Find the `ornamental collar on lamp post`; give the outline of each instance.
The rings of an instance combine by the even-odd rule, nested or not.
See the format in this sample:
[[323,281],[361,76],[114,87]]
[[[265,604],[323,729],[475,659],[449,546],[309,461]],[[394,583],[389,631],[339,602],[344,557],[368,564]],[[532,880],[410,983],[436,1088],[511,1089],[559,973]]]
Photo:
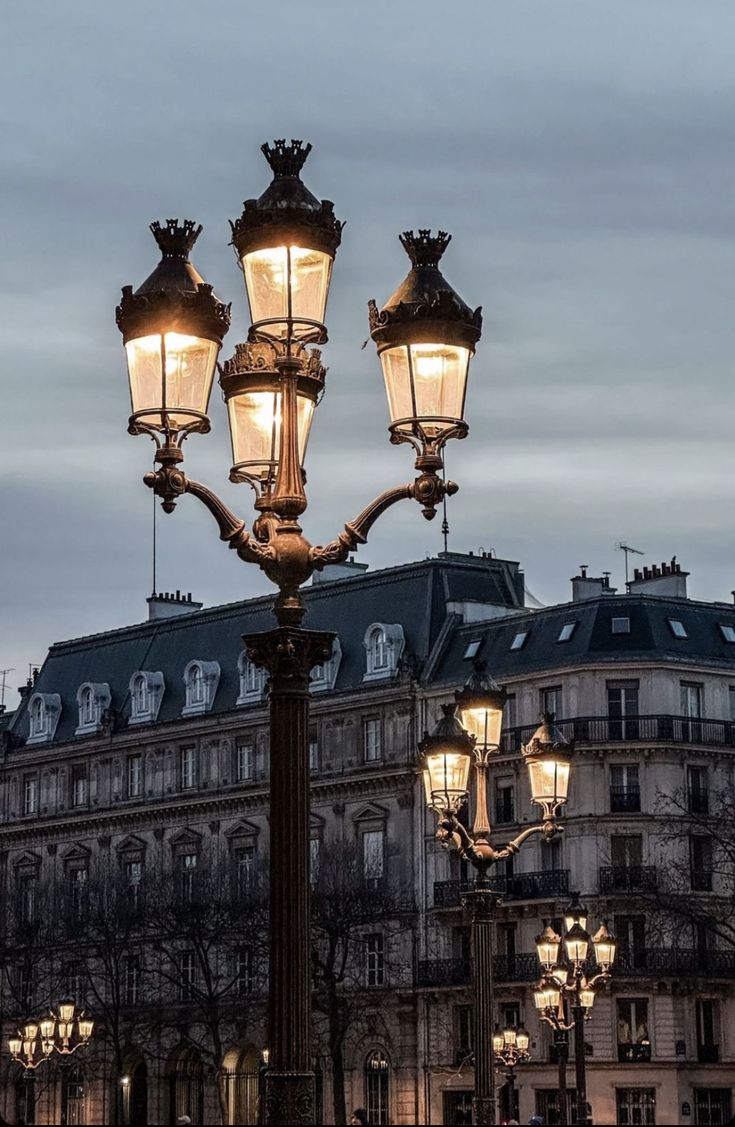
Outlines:
[[419,229],[417,234],[407,230],[399,238],[411,261],[411,269],[402,283],[379,310],[374,299],[368,303],[370,331],[374,342],[380,347],[390,347],[427,339],[427,331],[430,338],[448,345],[457,345],[468,348],[473,352],[481,334],[482,320],[481,307],[472,310],[445,279],[439,268],[439,262],[452,237],[442,230],[432,237],[430,229]]
[[125,343],[132,339],[167,332],[178,332],[215,341],[220,344],[230,325],[230,305],[222,302],[213,292],[213,287],[205,282],[188,257],[203,227],[190,220],[167,219],[165,226],[157,221],[149,225],[162,255],[160,262],[144,282],[134,291],[131,285],[123,287],[121,301],[116,310],[116,319]]
[[550,752],[559,751],[569,754],[574,750],[574,742],[566,739],[561,731],[554,722],[555,714],[551,712],[543,712],[542,721],[523,750],[528,755],[544,754]]
[[250,252],[278,244],[305,246],[325,253],[333,258],[341,241],[341,234],[344,223],[334,216],[333,201],[317,199],[300,179],[300,172],[312,148],[311,144],[292,139],[290,145],[282,138],[270,144],[264,143],[261,149],[273,173],[273,180],[259,198],[244,201],[242,214],[237,220],[231,221],[232,243],[239,259]]
[[463,687],[455,692],[455,699],[456,705],[460,712],[466,709],[496,710],[502,713],[506,704],[508,695],[508,691],[494,679],[488,670],[486,661],[482,659],[475,659],[473,671]]
[[470,754],[474,750],[475,740],[463,727],[456,715],[456,706],[450,703],[441,706],[443,715],[431,732],[426,731],[422,740],[418,745],[420,753],[424,756],[432,753],[455,752],[466,755]]

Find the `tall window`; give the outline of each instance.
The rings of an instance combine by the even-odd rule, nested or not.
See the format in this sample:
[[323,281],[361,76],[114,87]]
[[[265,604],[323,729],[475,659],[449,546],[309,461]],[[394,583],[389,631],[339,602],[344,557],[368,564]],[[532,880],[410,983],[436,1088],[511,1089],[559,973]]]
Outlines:
[[196,787],[197,783],[197,774],[196,749],[193,745],[180,749],[180,765],[181,789],[191,789]]
[[615,935],[618,945],[619,952],[626,968],[644,969],[646,949],[645,915],[635,915],[623,914],[614,916]]
[[706,766],[701,766],[692,765],[687,767],[687,780],[688,808],[691,813],[706,815],[709,809],[708,794],[708,776]]
[[196,852],[190,851],[180,855],[178,859],[180,899],[184,903],[192,903],[195,897],[198,856]]
[[69,1124],[82,1124],[85,1120],[85,1089],[84,1076],[81,1066],[73,1065],[62,1073],[62,1122]]
[[237,744],[237,782],[243,782],[253,781],[255,772],[255,746],[250,742]]
[[637,739],[639,735],[639,723],[637,718],[639,713],[639,682],[635,680],[607,682],[607,702],[609,722],[608,727],[610,740],[616,740]]
[[372,670],[376,672],[380,670],[387,670],[389,667],[389,648],[387,636],[385,630],[381,627],[376,627],[373,631],[370,638],[370,653],[372,660]]
[[36,775],[25,775],[23,781],[23,810],[24,816],[38,814],[39,780]]
[[252,992],[254,985],[254,961],[252,948],[248,946],[241,946],[236,950],[235,965],[235,984],[238,997],[246,996]]
[[240,897],[246,897],[252,888],[254,881],[256,854],[256,848],[254,844],[246,844],[238,847],[234,854],[234,859],[236,874],[236,881],[237,891]]
[[618,1056],[619,1062],[630,1062],[651,1061],[651,1049],[648,1026],[648,1000],[640,998],[618,998],[617,1005]]
[[540,703],[541,711],[552,713],[558,718],[561,716],[562,708],[562,688],[559,684],[555,686],[545,687],[540,690]]
[[79,722],[80,726],[86,726],[94,724],[96,720],[94,693],[92,687],[86,687],[81,693],[79,705]]
[[127,760],[127,796],[131,798],[141,796],[143,792],[143,759],[142,754],[137,753],[129,756]]
[[134,717],[141,717],[145,715],[149,712],[149,697],[147,680],[144,674],[140,673],[135,676],[132,687],[131,694],[132,713]]
[[35,916],[38,882],[38,874],[36,870],[20,872],[16,878],[17,898],[17,913],[19,921],[24,924],[31,924],[34,920]]
[[68,963],[65,968],[65,977],[66,981],[65,990],[68,999],[81,1006],[86,1002],[86,980],[83,963],[75,960]]
[[129,907],[132,912],[139,912],[141,905],[142,877],[143,877],[143,862],[138,858],[128,859],[124,861],[124,874],[125,878],[127,902]]
[[179,959],[180,989],[180,1001],[190,1001],[194,996],[197,984],[197,970],[196,957],[194,951],[183,951],[180,955]]
[[380,1050],[376,1050],[367,1057],[365,1064],[365,1099],[368,1123],[375,1125],[384,1125],[389,1123],[389,1065],[386,1055]]
[[632,1125],[655,1125],[656,1088],[616,1088],[617,1116],[616,1122],[622,1127],[632,1127]]
[[376,883],[383,877],[384,867],[384,831],[380,829],[363,831],[362,838],[362,848],[363,874],[366,881]]
[[204,674],[202,668],[199,664],[194,664],[190,670],[187,682],[187,704],[194,705],[205,703],[205,689]]
[[706,998],[697,998],[696,1003],[696,1020],[698,1060],[702,1063],[716,1063],[719,1059],[719,1044],[717,1003],[714,999]]
[[701,725],[695,722],[703,716],[703,708],[704,686],[699,683],[681,681],[680,686],[680,711],[682,716],[688,718],[689,722],[681,724],[683,740],[698,741],[701,737]]
[[312,886],[316,884],[319,875],[321,848],[321,838],[317,835],[310,837],[310,881]]
[[621,813],[640,812],[641,808],[639,773],[638,764],[625,763],[627,764],[612,764],[610,768],[610,808],[612,813]]
[[33,701],[30,712],[30,735],[32,738],[46,735],[47,729],[47,716],[45,703],[42,697],[36,696]]
[[454,1027],[455,1057],[456,1061],[459,1065],[472,1054],[474,1045],[473,1032],[473,1011],[471,1005],[459,1005],[454,1007]]
[[72,769],[72,806],[78,807],[86,805],[88,800],[88,787],[87,770],[86,765],[75,765]]
[[85,917],[87,909],[88,875],[86,867],[74,867],[68,871],[68,879],[70,899],[70,910],[73,919],[78,922]]
[[708,892],[712,891],[712,878],[713,854],[712,839],[703,835],[695,835],[690,838],[691,860],[691,886],[694,891]]
[[496,794],[496,824],[513,822],[515,817],[514,806],[514,781],[511,779],[498,779],[495,784]]
[[122,993],[125,1006],[134,1006],[138,1004],[140,997],[140,992],[141,970],[139,960],[134,955],[127,955],[123,961],[122,974]]
[[370,718],[364,721],[364,758],[366,762],[374,762],[380,760],[382,756],[381,724],[379,718]]
[[365,952],[366,962],[365,966],[366,984],[373,987],[384,985],[384,938],[382,933],[377,932],[366,935],[365,940]]
[[316,734],[312,733],[309,740],[309,765],[310,771],[315,772],[319,771],[319,743]]
[[614,867],[624,869],[639,868],[642,864],[643,839],[641,835],[624,834],[611,836],[611,859]]
[[732,1094],[731,1088],[694,1088],[695,1118],[695,1124],[726,1124],[731,1122]]
[[503,728],[512,728],[516,727],[518,723],[517,712],[517,701],[516,694],[512,693],[507,696],[503,716],[504,721]]

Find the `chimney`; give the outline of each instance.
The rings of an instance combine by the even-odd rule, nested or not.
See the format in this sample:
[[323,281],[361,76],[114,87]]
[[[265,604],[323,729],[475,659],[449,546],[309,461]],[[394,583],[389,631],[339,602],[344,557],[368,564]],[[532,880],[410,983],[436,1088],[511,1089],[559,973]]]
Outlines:
[[610,587],[609,578],[609,573],[605,573],[602,577],[591,577],[587,576],[588,565],[580,565],[580,575],[572,578],[572,602],[578,602],[603,596],[615,594],[617,589]]
[[365,563],[356,562],[352,555],[348,560],[338,564],[332,564],[328,565],[321,571],[314,571],[312,578],[312,585],[317,585],[337,580],[349,578],[357,578],[367,570],[369,565]]
[[162,592],[158,594],[154,592],[147,600],[149,621],[171,618],[195,612],[202,608],[203,603],[194,601],[190,592],[184,595],[177,589],[175,593]]
[[654,564],[640,568],[635,568],[633,579],[628,584],[628,593],[633,594],[643,594],[656,597],[675,598],[684,599],[688,598],[687,589],[687,578],[689,573],[682,571],[675,555],[669,563],[663,562],[659,565]]

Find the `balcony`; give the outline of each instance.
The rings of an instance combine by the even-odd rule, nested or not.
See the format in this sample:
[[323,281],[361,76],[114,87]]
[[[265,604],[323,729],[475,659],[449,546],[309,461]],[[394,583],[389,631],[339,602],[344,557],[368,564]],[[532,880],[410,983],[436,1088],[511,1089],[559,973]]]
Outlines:
[[735,978],[735,950],[699,950],[687,948],[670,948],[658,949],[644,948],[628,949],[622,948],[617,951],[612,974],[617,977],[636,977],[640,976],[706,978]]
[[641,1043],[618,1043],[618,1061],[622,1063],[648,1063],[651,1059],[651,1046],[649,1042]]
[[641,810],[641,801],[640,790],[638,787],[616,786],[610,786],[610,809],[612,813],[639,813]]
[[[466,985],[471,982],[471,966],[468,960],[461,958],[419,960],[416,975],[416,985],[424,987],[440,987]],[[525,953],[516,955],[496,955],[493,960],[493,974],[495,982],[531,982],[537,980],[540,973],[537,955]]]
[[[670,714],[656,714],[616,718],[605,716],[581,717],[557,721],[557,725],[567,740],[573,738],[579,744],[606,744],[618,742],[635,743],[695,744],[703,746],[735,747],[735,722],[726,720],[699,718],[694,719]],[[508,753],[518,751],[521,745],[527,743],[535,732],[537,724],[508,728],[502,733],[501,746],[503,752]]]
[[602,867],[599,871],[599,892],[651,892],[656,890],[658,883],[657,870],[655,866],[632,865],[615,865],[617,866]]
[[[569,870],[551,870],[507,876],[500,874],[490,876],[492,887],[507,900],[517,900],[538,899],[569,895]],[[433,894],[433,903],[435,908],[453,908],[460,906],[462,894],[472,890],[475,881],[448,880],[434,883]]]

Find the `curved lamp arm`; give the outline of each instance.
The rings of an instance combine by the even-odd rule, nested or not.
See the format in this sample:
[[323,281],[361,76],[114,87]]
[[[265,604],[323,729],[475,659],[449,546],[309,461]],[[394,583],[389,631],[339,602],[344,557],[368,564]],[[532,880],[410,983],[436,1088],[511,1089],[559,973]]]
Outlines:
[[564,828],[549,820],[543,822],[528,828],[504,846],[496,849],[484,836],[477,840],[452,812],[439,812],[440,816],[437,831],[437,838],[448,847],[451,841],[463,856],[473,864],[485,868],[520,852],[523,843],[531,836],[541,832],[547,840],[563,832]]

